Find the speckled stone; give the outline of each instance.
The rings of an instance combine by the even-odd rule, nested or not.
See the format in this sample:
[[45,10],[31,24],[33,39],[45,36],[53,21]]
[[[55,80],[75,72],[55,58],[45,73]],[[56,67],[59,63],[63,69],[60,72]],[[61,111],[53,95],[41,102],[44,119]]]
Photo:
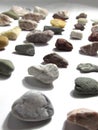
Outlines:
[[95,80],[91,78],[85,77],[79,77],[75,79],[75,90],[78,94],[85,95],[97,95],[98,93],[98,82]]
[[9,60],[5,59],[0,59],[0,74],[6,76],[10,76],[13,71],[14,71],[14,67],[13,63]]
[[0,26],[6,26],[10,25],[10,24],[12,21],[10,17],[4,14],[0,14]]
[[98,72],[98,65],[96,65],[89,63],[81,63],[77,66],[77,70],[78,70],[82,73],[97,72]]
[[34,56],[35,52],[35,48],[33,43],[27,43],[23,44],[17,45],[15,47],[16,52],[20,54],[25,55]]
[[34,92],[28,91],[30,92],[27,92],[13,103],[12,108],[12,114],[18,119],[24,121],[36,122],[45,120],[49,119],[53,116],[54,112],[54,111],[51,101],[43,94],[39,92]]

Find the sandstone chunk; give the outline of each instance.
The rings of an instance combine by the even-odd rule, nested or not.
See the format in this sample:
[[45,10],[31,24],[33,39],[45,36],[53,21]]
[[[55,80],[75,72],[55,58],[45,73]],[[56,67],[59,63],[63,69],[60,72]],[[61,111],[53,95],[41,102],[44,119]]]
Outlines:
[[98,41],[98,32],[97,31],[93,31],[88,38],[89,41],[93,42]]
[[58,67],[54,64],[48,64],[46,65],[32,66],[28,68],[28,72],[31,76],[32,75],[37,79],[46,84],[50,84],[55,80],[58,78],[59,74]]
[[98,82],[95,80],[91,78],[85,77],[79,77],[75,79],[75,90],[78,94],[85,95],[97,95],[98,93]]
[[10,25],[11,21],[12,22],[10,17],[4,14],[0,14],[0,26],[6,26]]
[[4,49],[8,44],[9,42],[8,38],[4,36],[0,36],[0,50]]
[[83,127],[89,130],[97,130],[98,128],[98,112],[96,112],[96,111],[85,108],[78,108],[80,109],[75,109],[71,111],[67,114],[67,120],[70,121],[70,122]]
[[55,64],[59,67],[62,68],[66,68],[68,65],[68,61],[66,59],[55,53],[51,53],[46,55],[43,57],[44,62],[47,63],[51,63]]
[[12,114],[18,119],[24,121],[32,121],[34,122],[41,121],[49,119],[53,116],[54,112],[54,110],[50,100],[43,94],[39,92],[29,92],[31,91],[27,92],[13,103],[12,108]]

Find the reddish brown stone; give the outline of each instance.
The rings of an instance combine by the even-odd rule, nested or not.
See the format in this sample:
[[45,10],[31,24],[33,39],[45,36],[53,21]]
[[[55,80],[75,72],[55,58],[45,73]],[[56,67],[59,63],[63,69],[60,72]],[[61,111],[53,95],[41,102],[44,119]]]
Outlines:
[[94,42],[94,41],[98,41],[98,32],[95,32],[91,33],[91,34],[88,38],[88,40]]
[[87,14],[83,13],[80,13],[76,18],[76,19],[83,18],[87,18]]
[[77,29],[83,31],[85,29],[84,25],[78,23],[74,25],[75,29]]

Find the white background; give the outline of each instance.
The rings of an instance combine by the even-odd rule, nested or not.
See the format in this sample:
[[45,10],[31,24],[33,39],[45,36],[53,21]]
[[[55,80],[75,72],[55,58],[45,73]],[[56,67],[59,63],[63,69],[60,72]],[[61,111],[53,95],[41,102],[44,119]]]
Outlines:
[[[49,10],[49,14],[46,19],[47,20],[40,21],[37,28],[43,30],[43,26],[46,25],[50,25],[50,21],[52,18],[53,13],[54,13],[60,10],[68,10],[69,14],[69,18],[67,21],[66,25],[65,30],[62,34],[63,35],[54,35],[54,36],[48,43],[48,45],[44,46],[35,46],[35,55],[33,56],[26,56],[15,54],[14,55],[15,50],[15,46],[19,44],[23,44],[24,41],[28,32],[23,32],[21,33],[16,41],[10,41],[8,46],[6,47],[4,51],[0,51],[0,58],[7,59],[12,61],[15,67],[15,69],[12,74],[10,78],[6,79],[4,79],[0,78],[0,129],[3,130],[37,130],[35,129],[44,130],[54,130],[52,129],[61,130],[81,130],[84,128],[79,128],[74,126],[70,126],[70,124],[65,125],[64,127],[67,116],[67,113],[74,109],[83,108],[87,108],[92,109],[97,111],[98,103],[98,97],[89,97],[87,98],[77,97],[71,93],[74,89],[75,83],[74,85],[74,80],[78,77],[82,76],[83,77],[90,77],[95,79],[98,80],[98,73],[81,74],[76,68],[79,63],[92,63],[98,65],[98,59],[97,55],[96,57],[87,56],[79,54],[79,50],[81,46],[91,43],[88,40],[88,36],[90,35],[91,31],[92,24],[91,19],[97,19],[97,12],[98,12],[97,8],[98,4],[97,5],[97,0],[89,1],[91,0],[74,0],[69,0],[63,1],[65,0],[54,0],[50,1],[46,0],[26,0],[1,0],[0,3],[0,12],[5,11],[11,8],[13,4],[14,5],[17,5],[29,8],[33,10],[33,8],[35,5],[46,8]],[[23,122],[16,119],[11,115],[11,107],[14,101],[24,94],[24,93],[28,91],[39,91],[45,94],[51,101],[54,107],[54,114],[52,118],[49,122],[35,123],[30,122],[30,123]],[[53,82],[53,86],[46,85],[42,84],[35,80],[30,76],[28,74],[28,67],[41,64],[43,61],[43,57],[47,54],[54,52],[55,44],[57,38],[64,38],[70,42],[73,46],[73,50],[70,52],[55,52],[57,53],[65,58],[68,62],[69,63],[68,67],[63,69],[59,69],[59,78]],[[82,12],[86,13],[88,17],[87,16],[88,23],[87,23],[84,31],[83,32],[83,39],[81,40],[71,40],[70,38],[70,34],[74,27],[74,24],[76,24],[77,20],[75,19],[77,15],[81,13]],[[13,21],[13,23],[8,27],[0,27],[0,32],[10,29],[17,25],[18,25],[18,21]]]

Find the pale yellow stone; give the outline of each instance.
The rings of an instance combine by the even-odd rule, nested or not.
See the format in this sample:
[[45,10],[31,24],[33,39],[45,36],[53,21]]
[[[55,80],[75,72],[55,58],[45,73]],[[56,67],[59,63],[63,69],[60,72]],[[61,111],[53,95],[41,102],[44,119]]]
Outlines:
[[4,49],[8,44],[9,42],[8,38],[4,36],[0,36],[0,50]]
[[66,22],[60,19],[54,19],[50,21],[51,25],[57,27],[64,28],[66,24]]
[[17,26],[7,31],[1,33],[0,35],[6,36],[9,40],[16,40],[19,35],[21,31],[21,28]]

